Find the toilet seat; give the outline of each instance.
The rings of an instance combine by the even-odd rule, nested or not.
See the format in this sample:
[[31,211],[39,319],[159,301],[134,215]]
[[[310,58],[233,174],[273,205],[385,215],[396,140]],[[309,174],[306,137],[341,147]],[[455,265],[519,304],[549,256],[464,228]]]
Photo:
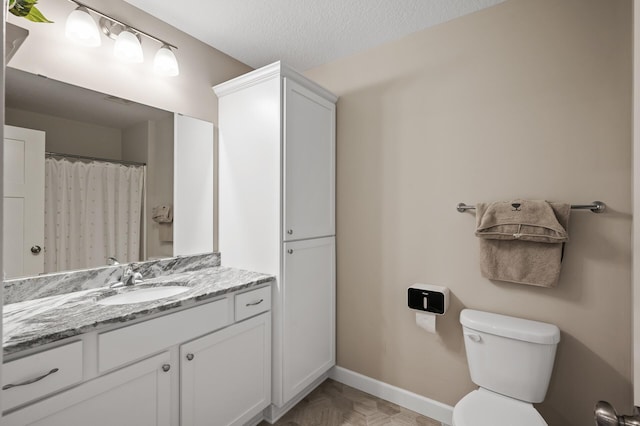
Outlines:
[[455,406],[453,412],[453,426],[547,426],[547,424],[535,408],[531,404],[511,398],[481,388],[468,394],[459,401]]

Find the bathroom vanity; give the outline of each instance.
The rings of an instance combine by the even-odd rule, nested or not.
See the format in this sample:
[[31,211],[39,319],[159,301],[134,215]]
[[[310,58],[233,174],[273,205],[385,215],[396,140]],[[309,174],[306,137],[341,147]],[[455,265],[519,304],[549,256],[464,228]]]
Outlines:
[[[114,290],[107,286],[18,302],[5,305],[3,392],[3,425],[185,425],[242,425],[260,416],[271,401],[271,294],[272,276],[218,266],[190,272],[159,276],[130,287]],[[101,304],[117,292],[125,295],[149,288],[162,288],[169,285],[189,287],[186,291],[171,297],[144,302],[113,305]]]

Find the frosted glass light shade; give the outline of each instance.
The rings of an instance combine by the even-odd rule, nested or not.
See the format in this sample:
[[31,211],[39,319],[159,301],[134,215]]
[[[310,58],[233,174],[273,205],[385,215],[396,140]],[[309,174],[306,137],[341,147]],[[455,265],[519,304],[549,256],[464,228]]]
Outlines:
[[128,30],[123,30],[118,36],[115,42],[114,49],[114,53],[117,58],[128,63],[139,63],[143,62],[143,53],[141,44],[137,36]]
[[70,13],[66,21],[65,30],[66,37],[82,45],[90,47],[97,47],[101,45],[101,39],[99,30],[94,20],[85,7],[79,7]]
[[156,54],[154,58],[154,72],[160,75],[165,76],[177,76],[179,73],[179,68],[176,57],[168,45],[163,45]]

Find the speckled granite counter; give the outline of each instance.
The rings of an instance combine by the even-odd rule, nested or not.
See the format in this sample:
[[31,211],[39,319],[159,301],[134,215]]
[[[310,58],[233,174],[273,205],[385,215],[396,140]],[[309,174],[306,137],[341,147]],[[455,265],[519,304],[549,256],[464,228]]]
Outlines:
[[[214,267],[191,272],[168,275],[147,280],[135,286],[116,290],[105,287],[79,291],[4,305],[3,312],[3,351],[5,356],[21,351],[84,333],[99,330],[107,325],[129,321],[160,312],[196,304],[197,302],[270,282],[275,278],[269,275],[224,267]],[[155,287],[164,285],[175,285],[186,286],[191,289],[176,296],[147,302],[122,305],[105,306],[95,303],[100,299],[124,292],[135,291],[135,287]]]

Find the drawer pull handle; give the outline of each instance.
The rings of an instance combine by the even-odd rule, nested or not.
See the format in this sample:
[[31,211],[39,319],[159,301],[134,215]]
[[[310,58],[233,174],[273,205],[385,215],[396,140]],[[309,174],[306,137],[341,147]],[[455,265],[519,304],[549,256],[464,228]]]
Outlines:
[[294,250],[293,249],[289,249],[286,251],[290,254],[293,254]]
[[162,369],[165,373],[166,372],[170,371],[171,366],[169,365],[171,364],[164,364],[162,365]]
[[259,305],[261,303],[265,300],[264,299],[260,299],[260,300],[253,302],[248,303],[247,302],[246,307]]
[[194,358],[194,354],[190,353],[186,355],[186,357],[188,361],[192,361]]
[[39,381],[59,371],[59,368],[54,368],[47,373],[40,376],[36,378],[19,383],[15,384],[8,384],[3,386],[1,390],[7,390],[12,388],[31,384]]

